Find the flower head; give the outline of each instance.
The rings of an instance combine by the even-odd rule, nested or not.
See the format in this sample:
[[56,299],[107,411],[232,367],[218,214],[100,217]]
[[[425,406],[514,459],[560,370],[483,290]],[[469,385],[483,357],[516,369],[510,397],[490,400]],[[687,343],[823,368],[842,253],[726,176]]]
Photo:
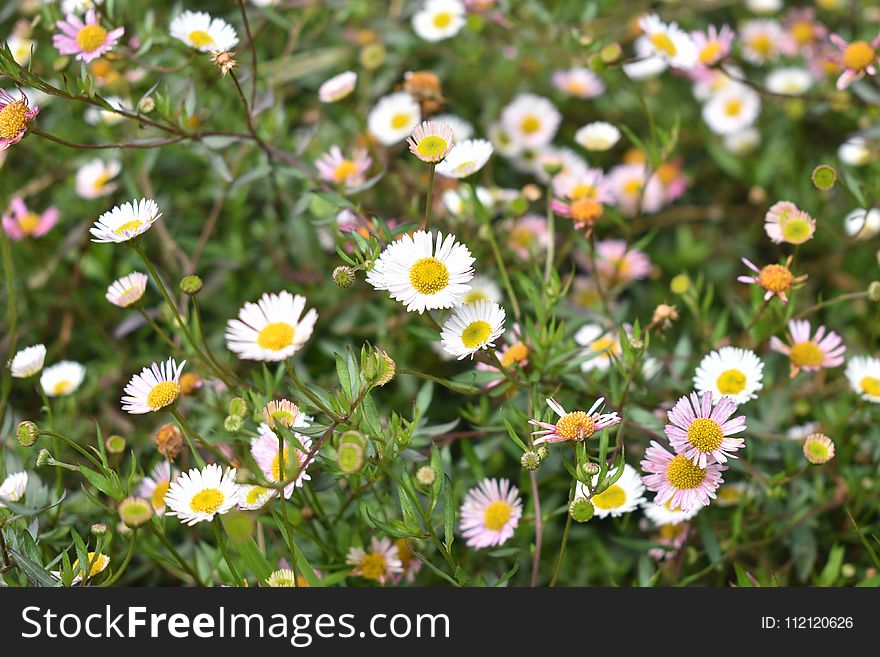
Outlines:
[[501,115],[501,124],[505,132],[513,142],[521,148],[537,148],[548,145],[556,134],[562,117],[557,108],[549,99],[532,94],[521,94],[503,109]]
[[719,30],[715,25],[710,25],[705,32],[697,31],[691,32],[691,36],[696,47],[698,63],[705,67],[713,66],[723,60],[729,55],[735,35],[734,30],[725,24]]
[[549,237],[546,218],[536,214],[527,214],[521,217],[508,220],[502,224],[503,228],[502,233],[506,235],[506,247],[519,259],[526,260],[535,254],[544,251],[549,241]]
[[574,337],[576,343],[585,348],[580,354],[584,356],[592,356],[580,364],[581,371],[589,371],[594,369],[605,371],[612,365],[613,359],[620,356],[621,348],[619,337],[616,331],[605,331],[600,325],[591,323],[583,326],[577,331]]
[[44,236],[56,224],[59,217],[59,210],[54,207],[50,207],[41,214],[34,212],[28,208],[21,197],[15,196],[10,202],[10,214],[2,216],[2,228],[12,240],[19,241],[26,237],[37,238]]
[[150,199],[143,198],[116,207],[101,215],[90,230],[93,237],[92,241],[99,243],[122,243],[130,240],[146,232],[162,215],[156,202]]
[[136,303],[143,297],[148,281],[147,275],[140,272],[135,271],[114,281],[108,288],[106,292],[105,297],[110,303],[116,306],[124,308],[131,306]]
[[421,119],[421,108],[412,95],[406,92],[398,92],[382,97],[371,110],[368,116],[367,123],[369,131],[382,146],[391,146],[407,138],[418,125]]
[[122,27],[109,30],[102,27],[94,9],[90,8],[87,12],[83,21],[73,14],[68,14],[65,20],[56,21],[56,26],[61,32],[53,36],[53,44],[61,55],[75,55],[75,59],[88,63],[98,58],[113,49],[126,30]]
[[803,453],[805,457],[810,463],[818,465],[823,464],[833,459],[835,452],[835,447],[833,441],[826,435],[819,433],[813,433],[804,440],[803,447]]
[[647,254],[640,250],[634,248],[630,248],[624,240],[607,239],[596,243],[596,258],[595,265],[598,276],[606,287],[620,285],[647,277],[651,269],[651,264]]
[[788,300],[787,295],[791,290],[800,288],[808,276],[805,274],[796,278],[789,268],[793,259],[790,255],[785,264],[769,264],[760,269],[746,258],[742,258],[742,262],[757,275],[743,275],[736,278],[739,282],[755,284],[760,286],[766,290],[764,297],[765,301],[777,295],[784,305]]
[[246,302],[239,312],[238,319],[232,319],[228,321],[225,335],[228,349],[243,359],[258,361],[283,361],[297,353],[311,336],[318,317],[316,310],[310,309],[303,317],[306,301],[305,297],[283,291],[279,293],[265,293],[257,303]]
[[559,90],[569,96],[581,99],[588,99],[596,97],[604,93],[606,87],[602,79],[595,73],[589,69],[582,67],[574,67],[570,69],[556,70],[552,76],[552,82]]
[[144,367],[140,374],[135,374],[124,388],[126,395],[122,397],[122,410],[126,411],[131,414],[144,414],[158,411],[176,402],[181,392],[179,378],[186,361],[177,364],[173,358],[169,358],[165,363],[152,363],[150,367]]
[[[263,474],[270,483],[280,483],[284,481],[291,481],[284,487],[284,498],[289,499],[296,488],[301,488],[305,481],[312,480],[307,470],[315,457],[308,458],[312,443],[310,438],[297,432],[294,434],[301,447],[294,447],[285,440],[283,454],[279,454],[280,441],[278,435],[264,422],[258,428],[258,436],[251,440],[251,454]],[[293,427],[308,427],[309,423],[303,414],[294,422]]]
[[[628,464],[623,464],[623,471],[618,479],[603,491],[590,496],[589,491],[583,483],[578,483],[575,494],[575,499],[590,499],[593,506],[595,516],[600,518],[609,517],[618,517],[636,510],[645,502],[644,494],[645,488],[637,470]],[[595,490],[599,482],[599,475],[594,475],[591,486]],[[609,476],[613,476],[610,472]]]
[[376,581],[383,586],[388,579],[403,572],[403,566],[400,560],[398,548],[389,538],[385,537],[378,539],[372,536],[369,551],[361,547],[351,547],[348,553],[346,562],[354,567],[350,574],[357,576],[361,576],[366,579]]
[[809,214],[801,210],[793,203],[786,201],[780,201],[770,207],[765,217],[765,231],[772,241],[778,244],[783,242],[798,245],[810,240],[814,235],[816,227],[816,222]]
[[849,359],[845,372],[847,378],[853,390],[864,400],[875,403],[880,403],[880,358],[865,356],[858,356]]
[[350,159],[346,158],[339,147],[334,145],[329,152],[324,154],[316,161],[315,166],[323,179],[334,184],[342,185],[349,189],[354,189],[364,184],[367,172],[372,163],[372,159],[365,149],[355,149]]
[[109,195],[116,190],[117,185],[111,181],[121,172],[121,164],[117,159],[106,162],[100,159],[95,159],[83,165],[77,170],[75,188],[78,195],[85,199],[94,199]]
[[468,139],[456,143],[443,160],[437,165],[436,172],[445,177],[460,179],[465,178],[481,170],[493,153],[494,149],[489,141],[482,139]]
[[296,426],[307,426],[307,424],[301,424],[304,417],[299,407],[288,399],[283,399],[279,401],[272,400],[267,403],[263,410],[263,416],[267,425],[271,429],[275,428],[277,424],[289,428]]
[[429,120],[418,125],[407,140],[410,152],[424,162],[437,163],[444,159],[454,145],[454,133],[448,124]]
[[40,378],[40,383],[47,396],[52,397],[70,395],[78,389],[85,377],[86,368],[79,363],[72,361],[61,361],[44,369]]
[[598,398],[587,412],[581,411],[566,412],[559,403],[552,399],[547,399],[547,404],[560,418],[555,424],[536,420],[530,418],[529,424],[540,428],[532,434],[540,436],[533,441],[535,445],[543,443],[554,443],[570,441],[583,441],[589,439],[595,432],[620,423],[621,419],[617,412],[603,414],[598,411],[604,402],[604,398]]
[[619,140],[621,136],[620,130],[612,124],[604,121],[597,121],[585,125],[578,130],[575,135],[575,142],[588,151],[606,151],[612,148]]
[[21,500],[25,493],[28,480],[28,473],[24,471],[9,474],[0,485],[0,509],[5,506],[4,502],[17,502]]
[[224,469],[219,465],[211,463],[200,469],[194,468],[176,478],[171,484],[165,496],[168,516],[177,516],[180,522],[189,525],[194,525],[200,522],[211,522],[217,514],[222,515],[233,509],[237,504],[241,493],[239,485],[235,483],[236,471],[233,467]]
[[172,36],[198,51],[205,52],[228,51],[234,48],[239,42],[235,29],[221,18],[212,18],[207,12],[195,12],[187,10],[172,20],[169,31]]
[[715,497],[718,486],[723,482],[722,473],[727,467],[715,462],[708,463],[702,469],[684,454],[672,454],[655,441],[651,441],[651,446],[647,448],[641,467],[645,474],[642,479],[649,491],[657,493],[654,501],[660,505],[670,504],[670,509],[689,512],[709,504],[711,499]]
[[825,326],[820,326],[812,337],[810,323],[806,320],[791,320],[788,324],[788,345],[774,335],[770,341],[770,349],[787,355],[791,362],[791,377],[795,377],[801,369],[807,372],[814,372],[824,368],[836,367],[844,362],[845,347],[840,336],[832,331],[826,332]]
[[0,152],[4,151],[21,140],[25,134],[29,123],[36,117],[40,110],[37,106],[29,107],[27,96],[20,90],[21,98],[15,98],[5,90],[0,89]]
[[761,65],[768,61],[776,60],[784,49],[786,41],[786,36],[779,22],[769,19],[756,19],[743,22],[739,30],[739,41],[743,56],[748,62],[757,65]]
[[522,515],[522,504],[517,487],[511,485],[508,479],[493,479],[485,478],[475,487],[469,490],[460,509],[460,528],[467,544],[478,549],[501,545],[512,537]]
[[661,505],[652,501],[643,503],[643,511],[646,517],[650,520],[652,524],[658,527],[671,524],[677,524],[682,523],[694,517],[702,507],[698,506],[686,512],[680,509],[672,509],[669,502]]
[[441,337],[444,350],[460,360],[468,356],[472,357],[478,351],[495,346],[495,342],[504,332],[505,311],[497,303],[481,299],[470,303],[466,303],[456,308],[452,316],[445,321],[441,333]]
[[702,114],[703,120],[713,132],[719,135],[726,136],[743,131],[753,125],[759,116],[761,107],[761,98],[757,92],[743,84],[738,82],[734,82],[721,91],[713,95],[703,107]]
[[848,42],[837,34],[831,34],[830,41],[840,50],[839,61],[844,70],[836,82],[837,89],[844,90],[853,82],[867,75],[875,75],[877,71],[876,65],[878,57],[878,47],[880,47],[880,32],[871,42],[859,40]]
[[144,477],[138,490],[138,495],[150,501],[153,510],[160,516],[164,514],[166,506],[165,496],[168,491],[172,481],[176,476],[176,472],[172,467],[169,461],[163,460],[155,465],[148,476]]
[[455,36],[466,23],[466,9],[460,0],[427,0],[422,8],[413,15],[412,24],[414,32],[421,38],[427,41],[436,42]]
[[43,367],[46,354],[46,347],[42,344],[37,344],[18,351],[13,358],[10,364],[11,375],[16,378],[28,378],[40,372]]
[[241,487],[238,505],[241,510],[252,511],[260,509],[264,506],[272,499],[278,495],[277,490],[257,485],[245,485]]
[[724,396],[730,397],[736,404],[741,404],[757,397],[756,393],[762,389],[763,363],[753,351],[729,346],[725,346],[706,355],[697,367],[693,382],[696,390],[701,393],[711,392],[713,401],[717,403]]
[[731,438],[735,434],[746,430],[745,415],[730,419],[737,407],[733,399],[725,396],[720,398],[713,408],[711,391],[706,391],[700,396],[695,392],[681,398],[668,413],[669,424],[665,426],[664,430],[676,454],[682,454],[696,466],[704,470],[710,462],[724,463],[729,458],[736,458],[733,453],[744,447],[744,440],[740,438]]
[[330,78],[321,84],[318,91],[319,100],[324,103],[333,103],[344,99],[352,93],[357,83],[357,73],[350,71],[346,71]]
[[682,69],[690,69],[698,63],[698,52],[696,44],[689,34],[680,29],[676,23],[664,24],[655,13],[640,17],[638,24],[644,33],[647,42],[650,46],[650,54],[659,57],[668,62],[671,66]]

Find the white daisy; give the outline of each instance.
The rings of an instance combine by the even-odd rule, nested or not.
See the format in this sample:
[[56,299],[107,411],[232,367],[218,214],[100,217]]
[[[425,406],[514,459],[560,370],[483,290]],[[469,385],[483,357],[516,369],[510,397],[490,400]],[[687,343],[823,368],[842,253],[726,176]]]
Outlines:
[[[312,445],[312,439],[298,432],[293,432],[302,449],[292,446],[285,440],[283,464],[283,478],[279,450],[279,437],[267,424],[261,423],[258,428],[258,436],[252,439],[250,449],[254,460],[268,482],[275,483],[290,480],[292,475],[296,474],[296,479],[284,487],[284,498],[289,499],[293,493],[295,488],[301,488],[305,481],[310,481],[311,477],[306,471],[315,458],[314,454],[309,460],[308,455]],[[301,413],[291,427],[296,428],[304,428],[309,426],[309,419]]]
[[[110,558],[106,554],[93,552],[88,552],[87,556],[90,567],[87,580],[93,578],[105,570],[109,566]],[[75,559],[71,567],[75,575],[71,582],[71,586],[75,586],[82,581],[82,576],[79,570],[79,559]],[[61,578],[61,571],[50,571],[51,575],[60,580]]]
[[575,142],[588,151],[606,151],[612,148],[619,140],[621,136],[620,130],[615,126],[609,123],[600,121],[588,124],[580,128],[575,135]]
[[552,77],[553,84],[561,91],[570,96],[582,99],[589,99],[601,95],[605,90],[605,85],[601,77],[589,69],[582,67],[574,67],[570,69],[555,70]]
[[421,110],[418,103],[408,92],[397,92],[381,98],[371,110],[368,116],[367,123],[369,132],[384,146],[391,146],[407,138],[419,123],[421,119]]
[[330,78],[320,85],[318,92],[319,100],[324,103],[332,103],[344,99],[352,93],[357,83],[357,73],[350,71],[346,71]]
[[[96,126],[101,124],[112,126],[120,123],[126,118],[117,112],[95,106],[89,106],[85,111],[83,115],[84,120],[91,125]],[[118,96],[107,96],[103,98],[112,108],[123,110],[131,110],[131,105],[130,101]]]
[[172,481],[176,476],[176,474],[168,460],[163,460],[156,464],[151,471],[149,476],[144,477],[139,487],[138,493],[140,497],[149,500],[155,512],[159,515],[163,515],[166,508],[165,496],[169,489]]
[[582,371],[588,371],[595,369],[602,371],[606,370],[612,365],[612,357],[619,357],[621,350],[618,334],[613,331],[606,332],[602,327],[596,324],[587,324],[580,328],[575,335],[575,342],[579,345],[586,348],[581,354],[594,356],[580,365]]
[[766,79],[766,86],[768,90],[774,93],[783,95],[798,96],[806,93],[812,84],[812,77],[807,69],[796,67],[786,67],[777,69],[769,73]]
[[90,230],[93,237],[92,241],[99,243],[120,243],[125,242],[146,232],[162,215],[156,202],[150,199],[142,198],[140,201],[136,200],[117,206],[101,215]]
[[243,510],[257,510],[263,507],[270,500],[277,496],[277,490],[255,485],[246,485],[241,487],[240,495],[238,503],[239,508]]
[[729,396],[739,405],[757,397],[756,393],[762,389],[763,363],[753,351],[729,346],[725,346],[706,355],[698,366],[693,380],[695,389],[701,393],[711,391],[714,404],[724,396]]
[[741,156],[745,156],[750,154],[756,150],[761,143],[761,134],[754,126],[725,135],[723,139],[724,148],[736,155]]
[[441,333],[442,344],[446,352],[456,356],[460,360],[468,356],[472,357],[478,350],[493,347],[496,340],[504,333],[505,311],[496,303],[484,300],[480,300],[473,303],[465,304],[456,308],[452,316],[445,321]]
[[453,147],[454,143],[454,135],[451,127],[445,123],[429,120],[418,125],[407,140],[410,152],[422,161],[430,163],[437,163],[444,159]]
[[366,277],[366,281],[378,290],[388,290],[391,297],[405,304],[408,311],[416,311],[421,314],[426,310],[456,307],[471,288],[467,283],[473,278],[474,272],[472,266],[474,259],[466,246],[457,242],[453,234],[445,237],[438,231],[435,244],[433,233],[418,230],[413,236],[405,235],[387,246]]
[[149,368],[144,367],[140,374],[134,374],[124,389],[126,395],[122,397],[122,410],[132,414],[143,414],[160,410],[174,403],[179,397],[181,390],[179,378],[186,361],[182,361],[179,366],[172,357],[162,364],[152,363]]
[[225,336],[228,348],[242,359],[260,361],[282,361],[294,355],[309,339],[313,331],[318,315],[315,309],[311,309],[303,316],[306,302],[306,298],[300,295],[293,295],[285,290],[277,294],[265,292],[257,303],[246,302],[239,312],[238,319],[228,320]]
[[34,40],[26,38],[16,34],[11,34],[7,40],[7,45],[12,54],[13,60],[22,67],[26,67],[30,61],[33,48],[37,44]]
[[853,389],[862,399],[875,403],[880,403],[880,359],[866,356],[858,356],[852,358],[848,361],[845,373]]
[[432,120],[448,124],[452,129],[454,137],[454,142],[458,144],[471,138],[474,132],[474,126],[469,122],[456,114],[446,114],[434,115]]
[[686,512],[679,509],[673,510],[669,509],[669,503],[661,505],[652,501],[643,503],[643,510],[646,517],[656,526],[673,525],[681,523],[694,517],[702,507],[698,505]]
[[[446,210],[451,214],[457,217],[462,216],[470,206],[472,199],[471,190],[466,187],[460,187],[453,189],[448,189],[443,192],[441,199]],[[476,195],[482,205],[487,209],[491,209],[496,200],[491,191],[485,187],[481,186],[476,186]]]
[[422,39],[433,42],[440,41],[456,35],[466,23],[466,9],[463,3],[458,0],[427,0],[422,9],[414,14],[412,21],[413,30]]
[[46,354],[46,347],[42,344],[37,344],[18,351],[13,358],[10,364],[11,373],[14,378],[28,378],[38,373],[43,367]]
[[475,275],[470,284],[472,289],[467,294],[462,301],[463,304],[468,304],[483,300],[500,303],[502,296],[501,290],[495,282],[487,276],[483,275]]
[[739,41],[743,56],[748,61],[753,64],[758,65],[778,59],[781,47],[785,41],[786,36],[781,24],[774,20],[760,19],[746,21],[742,24],[739,31]]
[[712,131],[720,135],[726,135],[740,131],[753,125],[757,119],[761,108],[761,101],[758,93],[742,84],[734,84],[714,96],[704,105],[702,113],[703,119]]
[[128,307],[134,304],[142,298],[148,282],[148,276],[142,273],[135,271],[114,281],[108,288],[106,292],[105,297],[110,303],[119,307]]
[[207,12],[195,12],[187,10],[173,19],[170,25],[170,32],[171,36],[202,52],[228,51],[235,47],[239,41],[235,29],[221,18],[212,18]]
[[225,514],[237,505],[241,493],[240,488],[235,482],[236,470],[231,468],[224,470],[217,464],[209,464],[200,470],[194,468],[176,478],[165,495],[165,501],[167,508],[167,515],[179,517],[180,522],[189,525],[194,525],[200,522],[212,521],[217,514]]
[[871,151],[868,142],[865,138],[858,136],[853,136],[840,145],[836,154],[843,164],[854,167],[864,166],[871,161]]
[[844,219],[844,230],[847,235],[856,237],[859,239],[868,239],[873,237],[880,233],[880,209],[876,208],[864,209],[866,208],[857,208],[849,213]]
[[436,172],[445,177],[460,179],[465,178],[482,169],[492,154],[494,150],[490,142],[483,139],[469,139],[457,143],[447,155],[444,160],[437,165]]
[[639,18],[638,23],[650,48],[649,54],[663,58],[672,66],[682,69],[691,69],[698,61],[698,48],[689,34],[680,29],[675,22],[667,24],[663,23],[655,13]]
[[546,98],[532,94],[521,94],[503,109],[501,115],[501,123],[504,130],[513,142],[522,147],[536,148],[549,144],[555,136],[561,121],[561,115],[554,104]]
[[83,165],[77,170],[75,188],[78,195],[85,199],[93,199],[109,195],[116,190],[117,185],[110,181],[118,175],[121,170],[121,163],[115,159],[105,163],[102,159],[95,159]]
[[4,501],[15,502],[21,500],[25,493],[28,480],[28,472],[22,471],[8,475],[0,486],[0,508],[4,508]]
[[[594,508],[595,515],[600,518],[609,517],[619,517],[626,513],[634,511],[645,502],[644,493],[645,487],[637,470],[628,464],[624,464],[624,470],[619,479],[613,484],[600,493],[593,495],[590,499]],[[589,492],[586,486],[578,481],[575,498],[589,498]],[[598,485],[598,474],[591,480],[594,488]]]
[[625,74],[630,78],[634,80],[647,80],[656,78],[664,72],[668,67],[668,60],[664,57],[654,53],[656,51],[646,36],[641,36],[636,40],[634,45],[637,59],[623,64],[622,67]]
[[46,394],[51,397],[69,395],[76,391],[84,379],[86,368],[77,362],[71,361],[61,361],[47,368],[41,373],[40,383]]

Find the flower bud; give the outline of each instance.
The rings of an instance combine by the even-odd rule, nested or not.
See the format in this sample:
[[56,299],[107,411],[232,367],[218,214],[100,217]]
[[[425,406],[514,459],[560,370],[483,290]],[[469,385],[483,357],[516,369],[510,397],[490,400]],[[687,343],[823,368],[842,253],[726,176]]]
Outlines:
[[242,418],[246,417],[249,412],[249,404],[244,398],[236,397],[229,401],[228,410],[228,414],[237,416]]
[[585,498],[577,498],[569,504],[569,514],[572,519],[577,522],[582,523],[589,521],[594,516],[594,508],[591,502]]
[[110,435],[105,442],[105,447],[109,453],[115,455],[122,454],[125,450],[126,446],[126,442],[125,438],[119,435]]
[[432,486],[436,480],[437,474],[434,468],[426,465],[427,466],[421,466],[416,472],[415,478],[418,484],[426,488]]
[[837,173],[835,169],[828,165],[819,165],[813,170],[811,178],[814,185],[817,189],[824,191],[830,191],[834,186],[837,179]]
[[380,374],[376,380],[376,386],[384,386],[393,379],[396,373],[396,363],[386,352],[377,350],[378,353],[383,362]]
[[150,96],[146,96],[139,101],[137,105],[137,111],[142,114],[148,114],[152,112],[156,107],[156,103],[154,99]]
[[353,474],[358,472],[362,469],[365,462],[365,451],[363,446],[356,442],[341,442],[337,449],[336,461],[340,471],[346,474]]
[[90,530],[93,535],[97,536],[101,536],[107,533],[108,529],[107,525],[104,523],[96,523],[91,526]]
[[180,283],[180,288],[183,293],[188,295],[193,296],[199,293],[203,287],[203,283],[201,278],[195,275],[191,275],[183,278]]
[[244,423],[242,417],[235,415],[228,415],[224,421],[224,428],[227,432],[231,433],[235,433],[240,432],[242,428]]
[[366,46],[361,50],[359,59],[362,66],[369,70],[374,70],[380,68],[384,62],[386,57],[386,52],[384,46],[377,41]]
[[138,497],[127,497],[119,506],[118,511],[120,518],[125,525],[130,528],[135,528],[143,526],[152,519],[153,509],[151,504],[148,500]]
[[685,294],[690,289],[691,283],[689,277],[685,274],[679,274],[673,278],[670,284],[670,288],[673,293],[680,296]]
[[351,287],[356,281],[356,273],[354,269],[347,265],[340,265],[335,268],[332,273],[332,280],[337,287],[344,289]]
[[523,453],[520,459],[521,465],[525,470],[534,471],[540,467],[542,459],[537,451],[530,450]]
[[547,445],[542,443],[542,444],[538,446],[537,452],[539,457],[540,456],[542,461],[547,458],[550,454],[550,449]]
[[869,284],[867,291],[867,295],[869,300],[873,302],[880,302],[880,281],[874,281]]
[[17,428],[17,438],[20,444],[25,447],[31,447],[37,442],[39,433],[38,425],[31,421],[22,421]]
[[608,64],[614,63],[622,56],[623,52],[622,48],[617,42],[606,45],[600,52],[600,58],[603,63]]
[[36,462],[36,467],[41,467],[47,464],[50,459],[52,458],[50,452],[45,448],[40,450],[37,457]]

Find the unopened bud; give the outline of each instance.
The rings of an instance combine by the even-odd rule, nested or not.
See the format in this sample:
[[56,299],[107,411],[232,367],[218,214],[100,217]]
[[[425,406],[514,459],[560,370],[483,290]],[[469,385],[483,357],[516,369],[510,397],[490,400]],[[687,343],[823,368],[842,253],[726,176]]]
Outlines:
[[168,459],[172,461],[179,455],[183,444],[183,436],[180,428],[173,424],[169,423],[162,426],[158,431],[156,435],[156,445],[157,451]]
[[118,509],[120,518],[125,525],[130,528],[135,528],[143,526],[152,519],[153,511],[151,503],[145,499],[137,497],[127,497],[120,505]]
[[381,373],[376,380],[376,386],[384,386],[393,379],[396,373],[396,363],[386,352],[377,350],[377,351],[382,361]]
[[867,291],[867,295],[869,300],[873,302],[880,302],[880,281],[874,281],[869,284]]
[[244,398],[236,397],[229,401],[228,410],[228,414],[237,416],[242,418],[246,417],[249,412],[249,404]]
[[36,462],[36,467],[41,467],[47,464],[50,459],[52,458],[50,452],[45,448],[40,450],[37,457]]
[[138,103],[137,107],[137,111],[142,114],[148,114],[152,112],[156,106],[156,102],[150,95],[141,99]]
[[356,275],[355,271],[352,267],[345,265],[340,265],[335,268],[332,273],[332,280],[337,287],[344,289],[351,287],[356,281]]
[[126,446],[126,442],[125,438],[119,435],[110,435],[105,442],[105,447],[110,454],[122,454],[125,450]]
[[594,516],[594,508],[591,502],[585,498],[578,498],[571,502],[569,506],[569,514],[572,519],[577,522],[582,523],[589,521]]
[[337,456],[336,461],[340,471],[346,474],[353,474],[358,472],[362,469],[365,462],[365,451],[363,446],[355,442],[341,442],[337,449]]
[[227,432],[232,433],[236,433],[242,430],[243,424],[243,420],[241,416],[235,415],[228,415],[224,421],[224,428]]
[[689,277],[685,274],[679,274],[673,278],[670,284],[670,288],[673,293],[677,295],[683,295],[690,289],[691,283]]
[[38,427],[33,421],[22,421],[17,428],[17,438],[20,444],[25,447],[31,447],[37,442],[39,431]]
[[91,526],[90,530],[93,535],[97,536],[101,536],[107,533],[108,529],[107,525],[104,523],[96,523]]
[[203,283],[201,278],[195,275],[190,275],[183,278],[180,283],[180,290],[185,294],[192,296],[198,294],[201,290],[203,286]]
[[542,459],[537,451],[530,450],[523,453],[520,459],[521,465],[525,470],[534,471],[540,467]]
[[434,484],[436,480],[437,474],[433,467],[429,466],[421,466],[416,472],[416,481],[422,486],[426,488]]
[[600,52],[600,58],[603,63],[608,64],[614,63],[622,56],[623,52],[621,47],[617,42],[606,45]]
[[536,450],[538,454],[542,461],[549,457],[550,453],[549,447],[545,444],[541,444]]

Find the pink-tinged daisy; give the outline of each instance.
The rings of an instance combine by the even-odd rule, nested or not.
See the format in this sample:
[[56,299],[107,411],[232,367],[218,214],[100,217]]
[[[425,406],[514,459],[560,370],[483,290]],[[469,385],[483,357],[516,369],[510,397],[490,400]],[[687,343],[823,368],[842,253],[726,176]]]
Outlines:
[[553,84],[561,91],[569,96],[581,99],[588,99],[596,97],[604,93],[606,87],[602,79],[592,71],[584,67],[574,67],[569,69],[553,71],[552,80]]
[[170,486],[171,482],[177,475],[176,471],[172,467],[169,461],[163,460],[154,466],[149,475],[143,478],[138,491],[138,495],[150,501],[153,508],[158,515],[163,515],[166,507],[165,496]]
[[725,24],[719,29],[710,24],[705,32],[699,31],[691,31],[691,36],[697,48],[697,58],[699,64],[706,67],[712,66],[723,60],[729,55],[735,35],[734,30]]
[[59,215],[59,210],[52,206],[41,214],[29,210],[21,197],[14,197],[10,202],[10,214],[2,215],[2,225],[4,230],[11,239],[17,241],[24,239],[25,237],[38,238],[46,234],[57,222]]
[[842,338],[836,333],[832,331],[826,332],[825,326],[820,326],[812,337],[810,323],[806,320],[791,320],[788,325],[788,332],[789,345],[775,336],[771,337],[770,344],[771,349],[788,356],[791,362],[791,377],[796,376],[801,369],[808,372],[812,372],[841,365],[844,361],[844,355],[846,348],[842,343]]
[[700,396],[695,392],[681,398],[668,413],[669,424],[665,425],[664,431],[672,447],[677,454],[682,454],[703,470],[713,461],[723,463],[729,458],[738,458],[732,454],[744,446],[744,439],[730,437],[746,430],[745,415],[730,419],[737,408],[737,403],[730,397],[722,396],[713,407],[712,400],[713,396],[712,391],[706,391]]
[[554,176],[552,183],[555,196],[572,202],[583,199],[589,199],[605,205],[614,204],[615,198],[608,180],[600,168],[575,168],[567,172],[564,172]]
[[785,34],[781,26],[777,21],[769,19],[756,19],[745,21],[739,28],[739,41],[743,56],[746,60],[755,65],[759,66],[768,61],[775,61],[783,50],[785,42]]
[[115,281],[108,287],[105,297],[112,305],[124,308],[131,306],[141,299],[145,291],[148,280],[147,275],[140,272],[134,272]]
[[599,278],[607,285],[620,285],[628,282],[645,278],[650,273],[651,265],[647,254],[637,249],[630,249],[624,240],[604,240],[596,243],[596,268]]
[[662,162],[656,169],[654,176],[661,184],[663,191],[663,203],[669,204],[681,197],[687,189],[689,181],[683,170],[681,160]]
[[835,452],[835,446],[832,440],[827,436],[821,433],[814,433],[806,437],[803,446],[803,453],[805,457],[810,463],[818,465],[823,464],[833,459]]
[[365,182],[366,174],[372,163],[372,159],[365,149],[355,149],[350,159],[345,157],[339,147],[334,145],[331,149],[314,163],[323,180],[352,189],[361,186]]
[[144,414],[158,411],[176,402],[181,392],[181,387],[179,381],[181,373],[186,361],[177,364],[172,357],[162,364],[152,363],[149,368],[144,367],[140,374],[135,374],[124,388],[126,395],[122,397],[122,410],[132,414]]
[[556,443],[570,441],[583,441],[588,439],[597,431],[616,425],[622,421],[617,412],[602,414],[597,411],[604,402],[604,398],[598,398],[588,412],[580,411],[567,412],[559,403],[552,399],[546,399],[548,405],[560,418],[556,424],[530,419],[528,423],[541,429],[532,433],[538,436],[534,441],[535,446],[542,443]]
[[109,31],[100,25],[94,8],[88,10],[84,21],[72,14],[68,14],[65,20],[56,21],[56,26],[62,33],[53,35],[53,44],[62,55],[76,55],[75,59],[88,63],[100,57],[107,52],[112,50],[124,33],[124,27],[117,28]]
[[880,45],[880,33],[870,42],[859,40],[848,42],[835,33],[830,35],[830,40],[840,51],[840,62],[845,70],[837,80],[836,86],[838,90],[846,89],[849,85],[867,75],[875,75],[877,71],[876,64],[878,56],[877,50]]
[[549,242],[549,237],[546,217],[534,214],[528,214],[518,219],[510,219],[503,223],[502,234],[506,234],[506,246],[515,256],[522,260],[527,260],[533,255],[544,252]]
[[647,177],[646,166],[641,163],[623,164],[616,166],[609,171],[608,177],[611,190],[615,197],[617,206],[625,216],[634,216],[640,211],[647,213],[657,212],[663,205],[664,199],[664,193],[662,185],[656,176]]
[[687,523],[679,523],[675,524],[665,524],[660,526],[657,535],[652,538],[660,547],[650,549],[647,554],[652,558],[658,561],[668,560],[676,555],[686,543],[690,532],[690,525]]
[[10,146],[19,142],[26,132],[28,124],[34,119],[39,112],[39,107],[29,108],[27,96],[19,90],[21,97],[16,99],[5,90],[0,89],[0,152],[7,150]]
[[739,282],[758,285],[765,289],[764,299],[768,300],[774,295],[778,296],[784,305],[788,302],[787,294],[792,290],[800,288],[808,277],[806,273],[796,278],[789,268],[793,259],[790,255],[784,264],[769,264],[760,269],[747,258],[742,258],[742,262],[757,275],[742,275],[737,278]]
[[[297,432],[294,434],[302,449],[292,446],[285,440],[283,459],[283,478],[281,468],[282,462],[279,456],[279,436],[266,424],[262,422],[258,428],[258,437],[251,439],[251,453],[258,466],[268,481],[272,483],[279,483],[290,480],[295,477],[284,489],[284,495],[286,499],[290,498],[296,488],[301,488],[305,482],[312,479],[306,471],[308,467],[314,460],[314,456],[308,461],[308,454],[313,442],[310,438]],[[303,415],[299,415],[293,425],[295,427],[308,427],[309,423]]]
[[809,56],[815,54],[820,41],[826,39],[829,29],[821,22],[816,19],[816,10],[811,7],[802,7],[800,8],[793,8],[785,15],[784,24],[787,34],[786,53],[793,55],[802,52]]
[[469,490],[459,512],[461,516],[460,527],[467,544],[478,549],[501,545],[512,537],[522,514],[522,504],[518,489],[507,479],[485,478],[475,487]]
[[322,83],[318,91],[319,100],[324,103],[333,103],[343,99],[350,95],[353,91],[357,82],[357,73],[351,71],[347,71],[330,78]]
[[354,567],[350,575],[365,577],[365,579],[376,581],[380,584],[384,585],[388,579],[403,573],[403,566],[399,556],[398,548],[387,536],[380,539],[372,536],[369,553],[362,547],[351,547],[347,555],[346,562]]
[[770,207],[765,217],[765,231],[772,241],[778,244],[783,242],[798,245],[810,240],[814,235],[816,228],[816,221],[807,213],[799,209],[794,203],[787,201],[779,201]]
[[722,473],[727,467],[718,463],[707,463],[706,468],[701,468],[683,454],[672,454],[655,441],[651,441],[651,446],[647,448],[641,467],[644,472],[643,481],[649,490],[657,493],[654,502],[660,505],[669,504],[669,509],[687,512],[709,505],[711,499],[715,498],[717,489],[723,481]]
[[444,159],[453,147],[455,143],[453,130],[447,123],[435,121],[424,121],[414,129],[411,135],[407,140],[410,152],[422,161],[430,163],[437,163]]

